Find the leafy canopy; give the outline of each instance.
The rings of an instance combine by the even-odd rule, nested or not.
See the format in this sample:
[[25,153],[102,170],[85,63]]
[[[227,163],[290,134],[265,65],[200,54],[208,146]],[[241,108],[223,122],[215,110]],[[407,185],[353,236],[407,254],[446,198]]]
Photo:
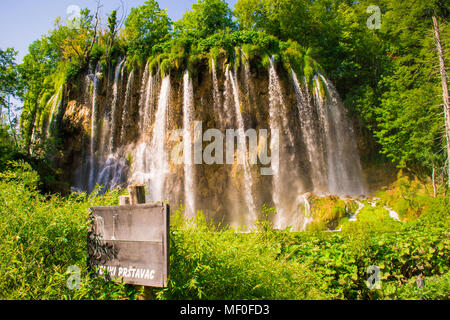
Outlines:
[[152,51],[152,47],[169,39],[172,23],[166,12],[166,10],[160,9],[158,2],[154,0],[147,0],[143,5],[137,8],[132,8],[130,14],[125,22],[125,29],[124,31],[128,47],[128,51],[129,55],[143,54],[145,56],[149,56]]
[[223,0],[199,0],[198,2],[193,4],[191,11],[186,12],[183,16],[183,18],[175,23],[175,35],[181,35],[190,36],[196,39],[204,39],[216,33],[227,30],[231,31],[236,30],[236,25],[233,21],[232,16],[232,12],[227,3]]
[[19,88],[19,76],[15,60],[17,53],[13,48],[8,48],[5,50],[0,49],[0,108],[4,107],[9,108],[8,96],[16,96]]

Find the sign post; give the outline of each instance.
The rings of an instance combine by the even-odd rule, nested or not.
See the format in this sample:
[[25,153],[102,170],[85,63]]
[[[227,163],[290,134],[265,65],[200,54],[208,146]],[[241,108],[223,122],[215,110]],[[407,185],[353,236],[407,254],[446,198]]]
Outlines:
[[[104,276],[108,279],[119,280],[129,284],[160,288],[167,287],[169,271],[169,229],[170,209],[167,204],[139,204],[135,202],[145,201],[145,193],[142,192],[143,186],[130,186],[130,204],[114,207],[96,207],[90,208],[93,223],[88,242],[88,262],[90,266],[96,268],[99,275]],[[146,293],[150,294],[147,289]]]

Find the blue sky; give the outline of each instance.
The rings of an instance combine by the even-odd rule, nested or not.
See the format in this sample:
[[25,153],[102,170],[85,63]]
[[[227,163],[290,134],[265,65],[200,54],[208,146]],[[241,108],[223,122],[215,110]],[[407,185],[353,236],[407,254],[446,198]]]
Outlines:
[[[4,50],[9,47],[13,47],[19,52],[17,60],[19,64],[26,53],[29,45],[53,28],[55,19],[59,16],[63,18],[68,17],[67,9],[73,5],[83,8],[89,7],[93,11],[96,7],[96,0],[0,0],[0,48]],[[177,20],[182,17],[183,13],[191,8],[193,3],[198,2],[195,0],[159,0],[160,7],[167,10],[167,12],[173,21]],[[102,0],[103,6],[101,11],[104,21],[108,13],[115,9],[120,8],[120,0]],[[130,8],[139,6],[143,4],[146,0],[122,0],[128,13]],[[227,0],[232,9],[237,0]]]

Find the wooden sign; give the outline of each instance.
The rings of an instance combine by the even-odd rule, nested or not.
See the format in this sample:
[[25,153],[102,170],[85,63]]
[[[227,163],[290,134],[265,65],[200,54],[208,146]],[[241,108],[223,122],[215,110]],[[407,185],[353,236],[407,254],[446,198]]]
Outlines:
[[97,273],[104,276],[108,279],[120,280],[129,284],[156,287],[167,287],[167,281],[169,273],[169,220],[170,212],[168,204],[139,204],[135,205],[123,205],[116,207],[91,207],[92,228],[88,241],[88,264],[92,267],[96,267]]

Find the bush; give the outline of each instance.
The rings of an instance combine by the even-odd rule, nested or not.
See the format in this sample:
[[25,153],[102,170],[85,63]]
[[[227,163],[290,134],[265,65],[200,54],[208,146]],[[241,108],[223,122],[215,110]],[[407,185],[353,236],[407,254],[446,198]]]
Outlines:
[[200,213],[196,218],[186,220],[182,218],[181,211],[177,211],[171,231],[171,272],[169,288],[160,291],[157,296],[161,299],[222,299],[226,300],[237,299],[325,299],[331,297],[319,289],[324,285],[320,276],[309,270],[299,262],[281,259],[280,254],[281,244],[275,240],[271,231],[259,233],[242,234],[228,228],[219,229],[206,221]]
[[392,282],[387,282],[382,288],[381,296],[383,299],[406,300],[450,300],[450,273],[448,272],[441,276],[424,277],[425,284],[423,289],[418,289],[416,283],[416,279],[414,278],[409,279],[406,283]]
[[[14,163],[14,169],[0,174],[0,272],[2,276],[0,282],[0,299],[115,299],[132,298],[136,296],[137,292],[135,288],[114,283],[108,283],[98,278],[91,279],[86,262],[86,244],[89,225],[89,218],[88,207],[102,205],[112,205],[117,203],[118,191],[113,191],[100,196],[95,193],[90,196],[84,193],[72,195],[66,199],[59,196],[42,196],[37,189],[39,178],[37,173],[31,169],[30,165],[24,162]],[[69,275],[65,274],[68,267],[73,265],[79,267],[81,271],[81,281],[79,290],[69,290],[66,285]]]
[[[157,299],[418,299],[448,299],[450,257],[449,200],[445,198],[432,199],[429,206],[417,220],[402,223],[392,220],[385,209],[367,205],[358,215],[356,222],[345,222],[341,232],[310,232],[294,233],[273,230],[270,220],[273,209],[263,206],[264,220],[257,223],[257,232],[243,233],[207,222],[201,212],[193,219],[185,219],[180,208],[172,215],[169,288],[156,290]],[[43,195],[37,190],[41,179],[27,162],[12,162],[9,168],[0,174],[0,295],[0,299],[136,299],[142,293],[135,287],[92,277],[87,267],[86,241],[89,228],[89,207],[117,205],[119,193],[118,189],[101,195],[98,188],[90,195],[79,193],[64,197],[53,195]],[[379,266],[382,285],[380,290],[368,290],[366,269],[372,265]],[[70,266],[79,266],[81,273],[79,290],[68,290],[67,283],[71,276],[66,272]],[[330,203],[338,201],[337,208],[343,206],[338,200],[326,199],[324,213],[336,216]],[[415,280],[421,274],[426,280],[423,292],[415,289]]]

